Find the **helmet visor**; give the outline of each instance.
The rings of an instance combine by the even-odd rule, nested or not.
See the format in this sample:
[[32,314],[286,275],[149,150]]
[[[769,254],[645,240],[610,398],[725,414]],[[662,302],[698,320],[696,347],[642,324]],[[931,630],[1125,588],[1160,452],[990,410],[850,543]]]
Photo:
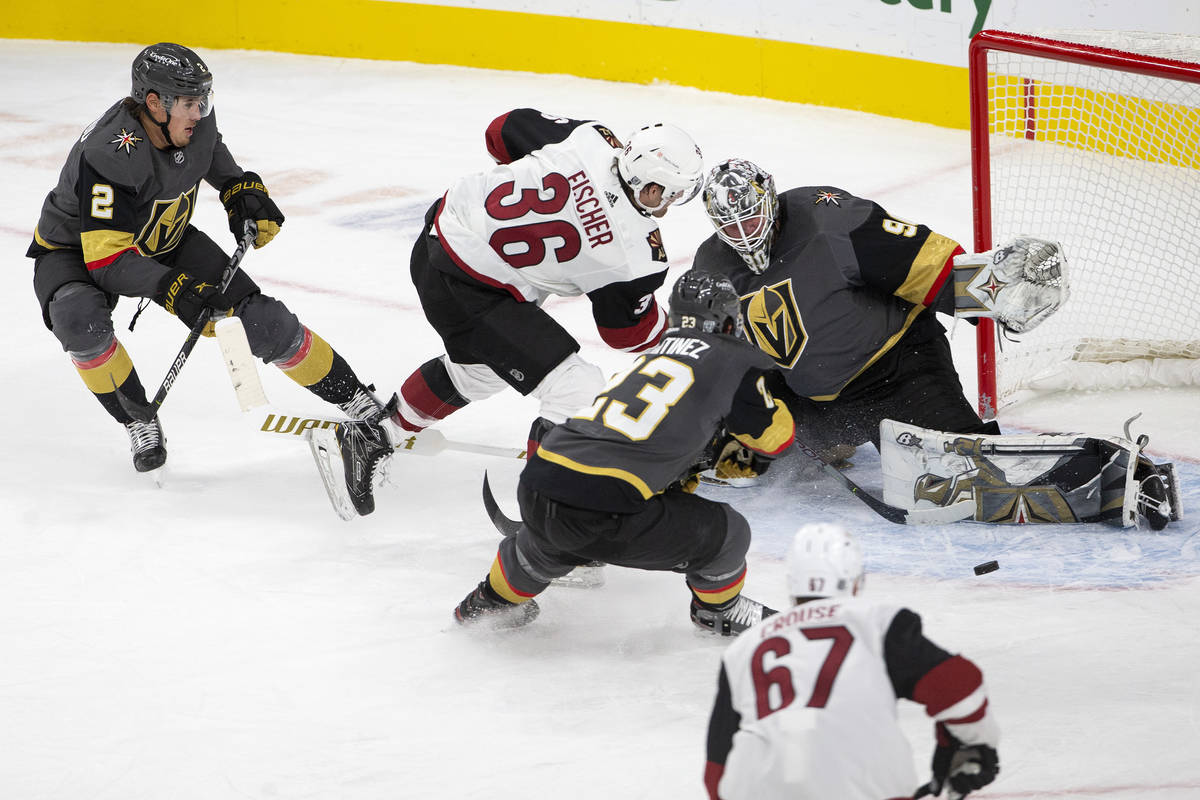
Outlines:
[[210,90],[201,95],[179,95],[175,96],[163,95],[162,99],[168,113],[183,114],[199,118],[207,117],[213,110],[214,93]]

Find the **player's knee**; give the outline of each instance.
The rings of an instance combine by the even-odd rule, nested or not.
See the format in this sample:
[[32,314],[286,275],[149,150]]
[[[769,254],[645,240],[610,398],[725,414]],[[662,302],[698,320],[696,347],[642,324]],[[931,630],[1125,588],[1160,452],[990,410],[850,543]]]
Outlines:
[[747,521],[742,515],[727,504],[721,504],[726,520],[725,535],[714,555],[703,563],[694,566],[698,571],[706,576],[731,574],[744,566],[746,557],[751,541],[751,530]]
[[253,354],[266,362],[273,362],[293,356],[304,341],[304,332],[299,320],[282,302],[261,293],[255,293],[249,297],[237,312],[243,323],[250,348]]
[[92,285],[80,283],[70,283],[59,289],[49,303],[47,309],[52,331],[65,350],[78,358],[85,358],[102,352],[110,346],[114,337],[114,330],[109,309],[102,292]]
[[540,415],[557,425],[592,403],[597,393],[604,387],[604,377],[600,368],[584,360],[576,353],[572,353],[547,374],[531,393],[541,401]]

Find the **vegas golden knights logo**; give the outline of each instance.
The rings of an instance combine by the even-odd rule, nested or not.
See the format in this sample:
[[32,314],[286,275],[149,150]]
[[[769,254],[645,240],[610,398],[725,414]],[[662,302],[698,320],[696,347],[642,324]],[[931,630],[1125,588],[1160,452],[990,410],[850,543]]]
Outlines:
[[150,214],[150,219],[140,234],[136,243],[142,253],[152,256],[170,251],[179,244],[193,212],[197,187],[193,187],[172,200],[156,200]]
[[776,284],[764,287],[749,295],[743,297],[745,326],[752,342],[784,368],[792,368],[805,348],[808,338],[792,290],[791,279]]

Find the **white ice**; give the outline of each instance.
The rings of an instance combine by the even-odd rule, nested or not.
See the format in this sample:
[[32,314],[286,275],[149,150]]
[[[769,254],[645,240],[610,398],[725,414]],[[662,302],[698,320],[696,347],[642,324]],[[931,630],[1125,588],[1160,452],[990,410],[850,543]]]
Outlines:
[[[0,797],[18,800],[571,797],[700,798],[705,730],[722,642],[693,632],[681,576],[608,569],[608,585],[598,590],[550,589],[536,624],[506,636],[457,628],[450,610],[485,575],[498,541],[478,498],[485,468],[510,515],[520,462],[464,454],[396,458],[374,515],[344,524],[333,515],[304,445],[262,436],[237,408],[214,343],[202,341],[162,409],[171,456],[161,489],[131,470],[125,435],[88,394],[39,316],[23,251],[73,137],[125,90],[135,45],[0,41],[0,231],[12,294],[6,316],[2,416],[8,423],[0,484]],[[772,169],[781,187],[825,182],[880,201],[887,209],[970,244],[968,134],[868,115],[681,89],[434,66],[214,50],[204,52],[215,74],[220,129],[243,166],[261,173],[288,219],[278,239],[243,263],[267,293],[278,296],[387,393],[441,346],[421,314],[408,274],[408,252],[424,210],[456,175],[488,167],[481,132],[494,115],[521,105],[604,121],[620,135],[647,121],[670,120],[695,133],[709,162],[739,154]],[[829,480],[804,474],[793,457],[778,465],[767,487],[722,496],[742,507],[756,530],[747,593],[772,605],[783,603],[781,557],[792,529],[805,520],[834,519],[852,524],[868,550],[869,594],[917,609],[932,639],[977,661],[985,671],[1003,733],[1001,777],[980,798],[1200,798],[1200,557],[1195,516],[1159,534],[1101,527],[892,527]],[[1176,459],[1192,509],[1200,504],[1200,431],[1195,390],[1048,397],[1001,416],[1001,423],[1026,429],[1115,433],[1136,410],[1156,456]],[[535,409],[531,401],[511,393],[465,409],[443,425],[450,438],[519,447]],[[154,307],[126,332],[135,303],[125,299],[114,313],[119,333],[152,391],[184,337],[183,327]],[[662,225],[675,279],[710,229],[698,204],[671,211]],[[606,369],[625,359],[600,344],[585,301],[558,301],[549,306]],[[263,370],[276,404],[306,414],[328,410],[277,372]],[[917,706],[901,703],[919,774],[927,774],[932,729]],[[220,202],[205,187],[194,222],[232,248]],[[967,390],[973,394],[972,328],[960,324],[952,338]],[[849,477],[879,487],[877,459],[863,447]],[[998,557],[1000,571],[975,578],[971,566]]]

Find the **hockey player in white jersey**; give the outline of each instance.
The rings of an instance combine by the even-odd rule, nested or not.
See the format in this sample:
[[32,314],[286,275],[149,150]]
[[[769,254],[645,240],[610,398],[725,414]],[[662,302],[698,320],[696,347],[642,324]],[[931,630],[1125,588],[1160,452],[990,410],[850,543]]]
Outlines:
[[[810,524],[797,531],[787,559],[787,583],[794,605],[746,630],[724,653],[708,732],[705,782],[710,800],[885,800],[926,796],[960,798],[993,781],[999,770],[997,747],[999,735],[979,668],[967,658],[947,652],[923,636],[920,617],[910,610],[859,598],[864,579],[862,551],[846,529],[833,524]],[[932,780],[918,788],[912,751],[897,722],[896,702],[899,697],[923,704],[936,725]]]
[[639,128],[624,144],[603,124],[548,115],[532,109],[515,109],[495,119],[485,133],[486,148],[498,164],[492,170],[460,178],[427,212],[425,227],[414,246],[409,267],[427,319],[441,337],[446,351],[419,366],[404,382],[384,425],[341,426],[337,434],[349,492],[359,515],[374,510],[371,479],[396,440],[434,424],[466,405],[511,387],[541,402],[529,436],[531,451],[545,431],[590,403],[604,383],[600,369],[578,356],[579,343],[540,306],[549,296],[588,296],[599,335],[611,348],[640,353],[657,343],[666,328],[666,316],[653,295],[665,279],[668,261],[656,220],[673,205],[685,203],[698,193],[704,176],[700,150],[683,130],[663,123]]

